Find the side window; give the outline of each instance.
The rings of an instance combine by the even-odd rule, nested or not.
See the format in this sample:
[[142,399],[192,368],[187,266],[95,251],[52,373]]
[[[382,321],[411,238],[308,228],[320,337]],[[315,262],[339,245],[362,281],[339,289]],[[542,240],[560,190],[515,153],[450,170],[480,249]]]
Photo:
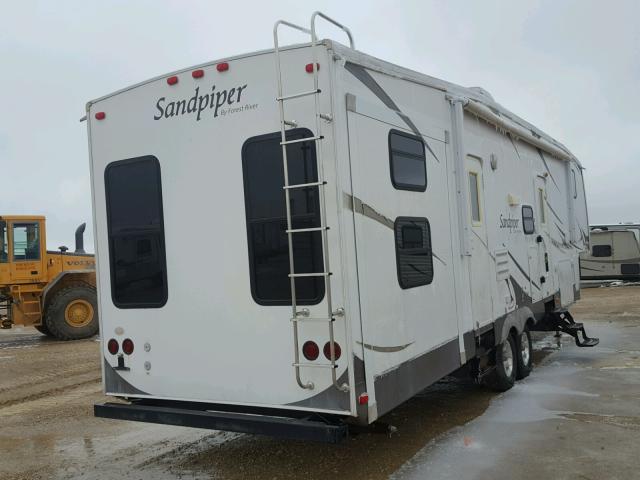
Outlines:
[[7,226],[5,221],[0,221],[0,263],[6,263],[8,260],[8,243],[7,230]]
[[545,196],[544,189],[540,188],[538,190],[538,199],[540,216],[540,220],[541,224],[546,224],[546,219],[545,200]]
[[397,217],[394,227],[395,233],[397,272],[400,288],[407,289],[432,283],[434,274],[433,269],[433,261],[431,243],[430,226],[427,218],[411,217]]
[[398,190],[425,191],[427,184],[426,164],[425,147],[423,141],[417,136],[396,130],[390,130],[388,139],[389,147],[390,168],[392,184]]
[[526,235],[533,234],[535,230],[535,225],[533,208],[528,205],[522,205],[522,212],[523,230]]
[[469,171],[469,192],[471,212],[471,216],[472,224],[476,225],[481,223],[480,199],[479,198],[479,183],[478,173]]
[[161,178],[160,164],[155,156],[146,156],[109,163],[105,171],[105,186],[107,213],[107,220],[112,300],[118,308],[160,308],[167,302],[168,294]]
[[[291,294],[288,240],[286,232],[287,227],[282,150],[280,145],[281,133],[277,132],[248,139],[242,147],[242,158],[251,290],[254,300],[261,305],[291,305]],[[317,182],[317,164],[315,144],[312,140],[287,145],[289,185]],[[323,270],[322,238],[320,231],[293,233],[294,268],[296,273],[317,273]],[[290,204],[293,229],[312,228],[320,226],[320,210],[318,196],[318,186],[290,189]],[[310,305],[319,303],[325,295],[324,277],[296,277],[296,300],[299,305]],[[312,132],[306,129],[296,129],[287,131],[287,140],[295,140],[313,136]]]
[[611,257],[612,255],[612,249],[611,245],[594,245],[592,248],[592,256],[595,257]]
[[40,240],[38,223],[33,223],[13,223],[13,261],[34,261],[40,259]]

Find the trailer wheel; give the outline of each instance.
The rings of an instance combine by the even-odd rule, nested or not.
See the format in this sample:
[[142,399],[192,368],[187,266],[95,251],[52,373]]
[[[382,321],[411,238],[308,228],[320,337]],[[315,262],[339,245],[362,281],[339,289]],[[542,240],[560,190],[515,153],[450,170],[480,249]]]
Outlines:
[[516,346],[513,338],[510,334],[505,341],[496,347],[495,354],[495,365],[492,371],[485,378],[486,385],[495,390],[500,392],[508,390],[513,387],[516,379],[517,365]]
[[525,326],[523,330],[518,337],[518,341],[516,342],[517,360],[517,369],[516,378],[519,380],[527,377],[531,372],[533,367],[532,358],[532,342],[530,333],[528,327]]
[[48,306],[45,315],[47,328],[53,336],[61,340],[74,340],[86,338],[96,335],[99,328],[96,289],[87,285],[74,285],[62,289],[55,294]]

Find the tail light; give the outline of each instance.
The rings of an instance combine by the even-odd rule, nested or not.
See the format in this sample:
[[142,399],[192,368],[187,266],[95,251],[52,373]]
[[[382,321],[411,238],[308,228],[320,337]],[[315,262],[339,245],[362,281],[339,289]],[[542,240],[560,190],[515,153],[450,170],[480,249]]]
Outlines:
[[[331,344],[332,343],[328,342],[324,345],[323,352],[324,354],[327,359],[331,360]],[[335,360],[339,359],[341,355],[341,349],[340,345],[336,342],[334,342],[334,348]]]
[[134,349],[134,344],[132,340],[127,338],[122,343],[122,349],[125,354],[130,355],[133,353]]
[[116,339],[110,339],[107,344],[107,348],[110,354],[115,355],[117,354],[119,350],[119,345]]
[[304,356],[307,360],[312,361],[317,359],[320,353],[318,345],[312,341],[308,341],[303,344],[302,351]]
[[[308,63],[310,64],[306,64],[305,69],[306,72],[309,73],[313,73],[313,63]],[[320,67],[320,66],[317,62],[316,64],[316,71],[319,71]]]

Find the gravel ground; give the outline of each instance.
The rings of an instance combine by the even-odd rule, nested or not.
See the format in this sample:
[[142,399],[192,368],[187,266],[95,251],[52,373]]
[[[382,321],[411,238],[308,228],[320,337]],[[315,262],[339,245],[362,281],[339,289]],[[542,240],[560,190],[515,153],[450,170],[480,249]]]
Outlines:
[[[0,330],[0,449],[3,453],[0,465],[0,478],[4,480],[66,478],[108,479],[113,478],[167,479],[180,478],[223,478],[324,479],[330,476],[354,479],[403,478],[422,478],[425,464],[434,472],[448,461],[438,445],[446,452],[452,434],[467,447],[477,446],[472,437],[454,435],[479,424],[495,425],[496,408],[506,401],[518,406],[518,396],[539,377],[545,385],[560,381],[568,384],[561,371],[552,369],[556,362],[571,362],[586,365],[625,385],[621,389],[637,401],[640,397],[640,387],[623,374],[639,368],[638,351],[623,343],[640,337],[640,289],[636,287],[584,289],[582,299],[572,310],[576,318],[603,333],[610,345],[600,345],[591,363],[588,349],[578,349],[568,340],[559,344],[549,335],[538,336],[536,359],[539,369],[526,381],[506,394],[498,395],[464,380],[446,378],[381,419],[399,430],[391,436],[379,433],[360,433],[339,446],[311,444],[251,436],[159,425],[139,424],[93,418],[92,405],[106,399],[101,393],[99,347],[97,341],[59,342],[50,340],[31,329]],[[567,408],[565,417],[548,420],[588,424],[604,444],[639,440],[640,421],[636,410],[608,417],[593,413],[599,409],[584,407],[584,411]],[[602,382],[592,381],[585,390],[592,402],[601,397]],[[560,439],[550,435],[547,447],[552,450],[571,449]],[[578,472],[584,462],[576,455],[567,470]],[[510,471],[487,478],[530,478]],[[539,387],[532,392],[552,397],[557,391]],[[527,463],[539,460],[535,451],[531,449]],[[468,471],[459,478],[477,478]],[[601,478],[575,475],[566,478]],[[608,478],[640,478],[636,475]],[[545,423],[537,420],[529,427]],[[639,460],[629,458],[630,465]]]

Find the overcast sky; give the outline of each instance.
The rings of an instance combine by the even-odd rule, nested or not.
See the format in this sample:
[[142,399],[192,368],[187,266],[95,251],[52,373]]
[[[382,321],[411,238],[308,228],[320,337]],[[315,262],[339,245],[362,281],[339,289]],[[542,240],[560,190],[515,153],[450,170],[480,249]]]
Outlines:
[[[640,93],[640,0],[450,1],[261,1],[225,2],[203,1],[30,1],[0,0],[0,214],[45,214],[48,218],[48,248],[73,244],[73,231],[84,220],[92,227],[86,125],[77,121],[83,116],[86,101],[159,74],[230,55],[272,47],[272,22],[281,18],[306,24],[313,9],[321,10],[352,28],[358,49],[381,58],[465,86],[483,86],[500,103],[564,143],[584,163],[590,222],[640,221]],[[321,35],[341,39],[340,34],[328,28]]]

